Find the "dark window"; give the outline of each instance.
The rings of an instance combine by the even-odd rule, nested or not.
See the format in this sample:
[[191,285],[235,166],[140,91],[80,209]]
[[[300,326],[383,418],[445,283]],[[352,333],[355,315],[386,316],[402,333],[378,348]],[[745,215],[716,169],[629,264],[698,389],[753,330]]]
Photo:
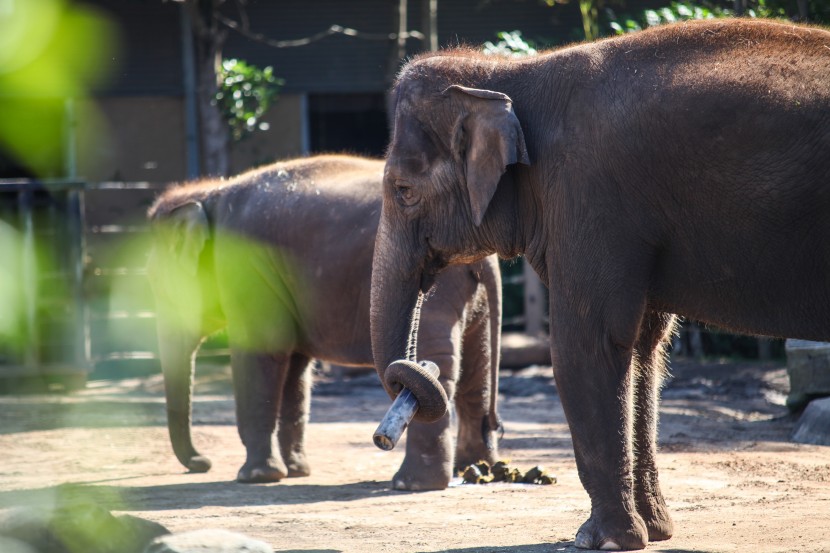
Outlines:
[[383,94],[323,94],[309,96],[310,145],[312,152],[344,152],[375,156],[383,156],[388,140],[388,127]]

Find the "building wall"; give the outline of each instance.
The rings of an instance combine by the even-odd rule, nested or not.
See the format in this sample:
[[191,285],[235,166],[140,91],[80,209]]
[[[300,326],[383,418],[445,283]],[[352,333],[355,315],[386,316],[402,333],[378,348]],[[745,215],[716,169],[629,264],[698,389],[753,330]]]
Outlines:
[[77,154],[77,175],[90,182],[107,181],[139,181],[162,182],[183,180],[186,175],[185,140],[183,102],[182,98],[167,96],[118,96],[114,97],[101,97],[78,106],[77,113],[76,134],[78,143]]
[[280,96],[276,104],[272,106],[263,119],[269,126],[268,130],[258,132],[233,146],[231,153],[231,174],[237,174],[250,168],[282,159],[300,156],[307,153],[307,141],[304,137],[307,113],[306,103],[302,94],[286,94]]
[[[75,133],[77,138],[77,176],[91,182],[110,181],[146,181],[157,183],[183,181],[187,178],[184,104],[182,98],[167,96],[111,96],[81,103],[76,107]],[[301,155],[304,151],[303,130],[305,107],[302,95],[282,95],[263,120],[271,127],[266,131],[260,131],[232,148],[231,157],[232,173],[239,173],[249,168],[279,159]]]

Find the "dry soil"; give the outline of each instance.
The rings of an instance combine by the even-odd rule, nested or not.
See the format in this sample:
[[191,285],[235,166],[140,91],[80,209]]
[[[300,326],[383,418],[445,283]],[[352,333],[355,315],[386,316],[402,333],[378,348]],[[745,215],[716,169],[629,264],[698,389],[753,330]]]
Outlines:
[[[531,553],[573,551],[573,534],[589,514],[589,501],[578,480],[569,434],[549,366],[502,372],[500,408],[506,429],[500,444],[502,456],[522,468],[542,465],[559,478],[555,486],[504,484],[454,485],[444,491],[407,493],[390,490],[388,482],[403,457],[403,443],[390,453],[374,447],[370,436],[389,404],[373,373],[345,376],[317,375],[307,444],[313,475],[266,485],[238,485],[233,479],[245,456],[234,425],[234,407],[226,367],[199,370],[194,433],[197,447],[213,460],[213,469],[205,474],[186,474],[172,454],[166,432],[161,377],[90,381],[86,389],[70,395],[1,396],[0,402],[0,508],[26,504],[48,505],[62,483],[84,484],[113,509],[156,521],[175,531],[216,527],[241,532],[270,543],[277,552],[378,552]],[[677,527],[672,540],[648,545],[649,552],[803,552],[830,551],[830,448],[793,444],[789,438],[797,418],[783,407],[788,382],[782,365],[675,362],[662,400],[659,463],[663,488]]]

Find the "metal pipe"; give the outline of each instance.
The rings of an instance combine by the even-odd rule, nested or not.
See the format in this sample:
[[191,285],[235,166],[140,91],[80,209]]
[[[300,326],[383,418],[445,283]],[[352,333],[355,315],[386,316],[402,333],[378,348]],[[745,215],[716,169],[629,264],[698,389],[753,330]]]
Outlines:
[[[373,440],[376,446],[382,450],[389,451],[393,449],[419,408],[418,400],[409,389],[403,388],[387,411],[384,417],[377,428],[373,436]],[[422,361],[418,364],[428,370],[433,376],[437,378],[441,370],[433,363],[429,361]]]

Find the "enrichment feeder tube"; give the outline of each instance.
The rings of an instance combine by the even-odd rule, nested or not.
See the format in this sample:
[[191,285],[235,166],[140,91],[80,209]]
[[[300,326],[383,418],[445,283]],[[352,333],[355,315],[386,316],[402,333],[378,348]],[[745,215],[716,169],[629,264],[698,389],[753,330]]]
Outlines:
[[388,410],[375,432],[373,436],[373,440],[376,446],[381,449],[387,451],[392,450],[417,411],[419,406],[418,401],[409,389],[403,388]]
[[[419,406],[418,400],[410,390],[404,387],[389,408],[373,435],[373,440],[376,446],[382,450],[389,451],[393,449],[418,410]],[[440,371],[434,363],[427,361],[422,361],[418,364],[428,369],[436,378]]]

